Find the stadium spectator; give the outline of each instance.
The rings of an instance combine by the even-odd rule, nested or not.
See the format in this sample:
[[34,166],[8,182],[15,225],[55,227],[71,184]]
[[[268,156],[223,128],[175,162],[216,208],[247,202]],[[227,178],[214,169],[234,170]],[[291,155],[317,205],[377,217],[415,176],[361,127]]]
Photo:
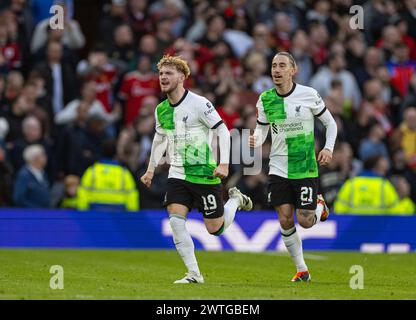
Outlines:
[[27,164],[18,171],[15,183],[13,197],[14,202],[16,206],[30,208],[49,208],[51,199],[50,192],[49,183],[44,170],[47,163],[47,158],[43,147],[39,145],[31,145],[26,148],[23,153],[23,157],[26,163]]
[[397,191],[400,201],[398,206],[400,211],[404,214],[416,214],[416,206],[415,204],[410,197],[410,185],[406,179],[404,177],[400,176],[393,176],[392,179],[392,183]]
[[13,168],[6,159],[7,157],[7,151],[5,147],[5,138],[8,132],[8,123],[6,119],[0,117],[0,178],[1,176],[0,183],[0,207],[8,206],[12,206],[12,200],[13,178]]
[[278,51],[289,51],[291,47],[290,35],[291,27],[289,16],[283,12],[277,12],[274,18],[274,28],[273,33],[274,37],[275,45]]
[[266,57],[263,53],[254,51],[250,53],[245,57],[244,62],[244,66],[247,73],[250,73],[251,80],[251,84],[250,89],[256,93],[256,94],[260,94],[262,91],[266,90],[271,87],[273,83],[269,74],[268,75],[269,70],[267,61]]
[[329,165],[324,167],[320,167],[319,172],[319,189],[322,193],[328,206],[332,210],[335,199],[340,188],[349,176],[352,169],[351,165],[352,161],[352,150],[350,145],[346,142],[338,142],[335,147],[333,154],[333,158]]
[[[150,188],[145,187],[141,182],[138,187],[140,198],[140,208],[149,208],[160,209],[160,201],[163,200],[165,194],[167,190],[166,185],[166,180],[168,177],[168,165],[159,165],[155,170],[155,171]],[[146,172],[146,168],[142,169],[136,176],[141,176]]]
[[416,73],[413,75],[409,85],[409,92],[407,96],[402,99],[400,106],[400,111],[399,118],[395,120],[399,122],[395,124],[398,124],[403,118],[403,111],[412,106],[416,106]]
[[135,181],[129,170],[125,168],[115,159],[116,153],[116,142],[113,140],[106,140],[103,145],[103,158],[95,163],[86,170],[81,179],[81,183],[78,192],[78,210],[118,210],[137,211],[139,208],[139,197]]
[[[224,33],[224,40],[229,43],[233,51],[238,58],[242,58],[246,54],[247,50],[253,46],[253,39],[250,35],[251,31],[251,24],[247,15],[245,11],[241,9],[236,9],[236,11],[240,13],[234,13],[234,9],[230,7],[225,8],[224,17],[227,25],[227,20],[232,24],[230,28],[229,24]],[[233,13],[235,15],[234,20],[232,17]],[[237,4],[237,1],[232,2]]]
[[165,16],[162,16],[157,19],[156,26],[156,31],[155,36],[157,43],[157,49],[155,55],[155,59],[158,60],[162,57],[166,49],[171,46],[175,39],[174,39],[172,31],[173,23],[173,22],[169,17]]
[[382,54],[381,50],[375,47],[370,47],[365,50],[363,61],[363,65],[353,66],[352,71],[357,80],[359,87],[362,89],[365,82],[368,80],[377,76],[378,67],[382,65]]
[[226,27],[224,18],[220,15],[216,15],[209,17],[207,20],[207,27],[206,32],[203,37],[196,42],[200,43],[200,44],[209,48],[213,48],[217,43],[223,40],[224,40],[223,35],[224,32]]
[[308,35],[310,40],[310,47],[309,51],[313,61],[315,68],[317,68],[324,64],[328,57],[329,52],[328,45],[330,38],[328,30],[325,25],[318,22],[311,22],[307,30],[309,31]]
[[[149,10],[150,10],[152,16],[163,16],[169,19],[172,27],[171,31],[174,38],[177,38],[183,35],[185,27],[187,26],[187,20],[189,20],[187,9],[183,1],[181,0],[163,0],[157,1],[152,3]],[[154,8],[159,4],[160,4],[162,8],[158,10]]]
[[71,65],[72,67],[76,66],[77,58],[76,51],[71,49],[64,43],[63,43],[62,39],[64,35],[64,29],[53,29],[48,25],[47,32],[47,41],[31,55],[31,62],[36,65],[38,63],[46,60],[47,56],[48,44],[51,42],[57,42],[61,43],[62,47],[62,53],[61,62]]
[[390,17],[394,16],[397,12],[394,2],[390,0],[386,1],[382,0],[375,0],[373,1],[369,1],[364,4],[364,12],[366,12],[366,19],[368,27],[364,29],[365,34],[368,42],[373,43],[380,38],[381,34],[384,33],[383,27],[387,25]]
[[77,93],[77,88],[75,78],[75,74],[71,65],[61,61],[63,53],[63,48],[62,44],[56,41],[48,42],[47,51],[47,60],[36,65],[34,69],[41,75],[45,82],[45,89],[50,95],[50,103],[52,106],[53,114],[55,114],[62,110],[67,103],[74,99]]
[[334,209],[336,213],[341,214],[394,214],[403,213],[400,207],[398,207],[400,200],[398,195],[392,184],[385,177],[389,168],[389,163],[387,159],[382,156],[374,156],[367,159],[364,163],[364,170],[358,175],[349,179],[344,183],[339,191],[334,204]]
[[97,99],[101,102],[108,113],[112,112],[113,96],[112,94],[119,72],[115,66],[109,61],[108,55],[104,48],[100,45],[99,45],[89,52],[88,59],[80,61],[77,67],[77,73],[84,81],[95,81],[97,93],[96,94]]
[[240,107],[240,101],[238,93],[237,92],[235,93],[231,93],[227,96],[223,105],[224,106],[218,107],[218,113],[223,120],[229,130],[233,129],[234,127],[239,126],[241,125],[241,121],[239,109]]
[[208,18],[215,15],[217,12],[215,8],[211,7],[209,2],[204,0],[199,2],[194,8],[193,17],[193,22],[188,29],[184,37],[189,41],[194,42],[203,37],[206,31]]
[[47,158],[47,164],[45,168],[45,173],[47,174],[49,182],[52,182],[54,177],[53,174],[53,148],[52,143],[49,139],[45,138],[43,132],[42,128],[41,123],[36,117],[32,116],[28,116],[23,119],[22,125],[22,130],[23,136],[20,138],[15,140],[12,148],[9,153],[10,162],[13,166],[14,172],[18,172],[23,165],[24,167],[25,161],[23,157],[23,153],[26,148],[31,145],[38,145],[42,146],[44,151]]
[[134,61],[135,56],[134,39],[132,31],[129,25],[125,24],[120,24],[113,32],[114,36],[113,45],[108,48],[108,53],[109,61],[116,66],[118,70],[122,73],[128,71],[129,67]]
[[[377,67],[375,79],[381,81],[382,87],[382,94],[381,92],[383,102],[387,105],[389,105],[389,109],[393,111],[392,114],[392,121],[394,125],[397,125],[401,118],[402,108],[402,98],[400,94],[394,87],[390,82],[390,77],[387,69],[384,65],[380,65],[382,66]],[[411,100],[411,97],[408,98]]]
[[131,26],[136,42],[140,39],[145,35],[151,33],[153,30],[152,21],[149,16],[148,9],[149,0],[130,0],[128,3],[128,24]]
[[394,24],[398,29],[401,37],[401,41],[406,44],[406,45],[409,49],[409,54],[411,59],[415,61],[416,59],[416,40],[410,36],[408,34],[408,24],[406,20],[399,16],[395,16],[397,17],[394,17]]
[[6,160],[6,151],[3,144],[0,143],[0,178],[1,176],[0,183],[0,207],[5,207],[12,206],[13,202],[12,198],[13,182],[14,182],[13,177],[13,170],[10,164]]
[[77,110],[81,103],[85,103],[88,107],[88,115],[91,116],[96,115],[100,116],[104,119],[110,124],[120,119],[121,115],[121,108],[115,108],[111,113],[107,113],[104,107],[100,101],[96,98],[97,88],[97,84],[93,81],[86,81],[83,85],[81,91],[81,98],[72,100],[69,104],[66,105],[64,109],[59,112],[55,115],[55,123],[59,125],[64,125],[73,123],[77,118]]
[[6,108],[11,106],[12,102],[19,97],[23,89],[24,85],[24,79],[22,73],[17,70],[16,70],[9,72],[6,77],[6,83],[2,99],[2,104],[7,106],[6,107]]
[[331,2],[327,0],[318,0],[313,3],[311,9],[306,14],[306,18],[308,22],[318,21],[326,26],[331,36],[335,35],[337,31],[337,25],[332,17],[331,12]]
[[35,116],[41,123],[42,128],[44,135],[49,136],[52,134],[52,123],[50,119],[51,117],[49,106],[46,101],[38,98],[38,90],[37,85],[33,82],[27,81],[21,93],[21,96],[24,97],[29,110],[29,114]]
[[291,41],[292,45],[291,52],[296,62],[297,62],[298,70],[296,74],[296,81],[301,84],[306,85],[308,84],[311,77],[313,73],[313,65],[311,57],[309,53],[309,38],[307,34],[304,30],[298,29],[294,34]]
[[[153,138],[153,130],[152,123],[154,126],[154,112],[147,112],[143,110],[134,121],[132,126],[126,128],[120,133],[117,148],[117,157],[121,163],[125,165],[134,173],[143,168],[147,164],[147,160],[150,155],[150,149]],[[153,105],[154,110],[155,105]]]
[[321,67],[316,74],[312,77],[310,81],[310,86],[314,87],[324,98],[330,89],[331,80],[338,79],[342,82],[345,97],[351,101],[353,110],[358,110],[361,103],[361,96],[359,88],[357,83],[354,77],[351,72],[345,69],[346,66],[345,57],[340,54],[331,54],[328,58],[328,62],[326,66]]
[[402,13],[402,16],[404,20],[408,23],[408,26],[412,26],[409,29],[409,35],[414,39],[416,39],[416,30],[413,26],[415,26],[416,24],[416,16],[414,13],[416,9],[416,2],[413,0],[405,0],[404,3],[405,8],[404,9]]
[[[67,11],[68,9],[64,2],[59,3],[59,5],[62,6],[64,13],[64,33],[60,44],[65,45],[74,50],[79,49],[83,47],[85,43],[85,38],[80,27],[79,23],[75,20],[70,18]],[[50,19],[49,17],[39,22],[36,26],[31,43],[31,52],[34,53],[43,46],[47,43],[48,33],[48,28],[50,23]]]
[[359,158],[364,161],[371,157],[378,156],[382,156],[386,159],[389,159],[389,155],[386,146],[383,142],[383,140],[385,137],[385,133],[381,125],[377,123],[375,123],[370,127],[368,135],[361,143],[359,150]]
[[404,152],[407,164],[411,168],[416,169],[416,107],[411,107],[406,109],[404,115],[404,121],[400,125],[396,132],[399,137],[400,145]]
[[12,70],[20,68],[22,65],[22,49],[19,43],[14,39],[9,36],[8,27],[4,18],[0,20],[0,73],[7,73]]
[[136,70],[127,73],[123,78],[121,86],[117,97],[123,102],[124,120],[125,125],[129,126],[140,112],[144,98],[147,96],[157,96],[159,93],[159,81],[158,77],[151,69],[151,60],[149,56],[145,55],[142,55],[137,58],[137,65]]
[[247,56],[251,52],[259,52],[263,54],[267,57],[267,61],[271,61],[274,51],[271,49],[273,40],[272,37],[270,28],[265,24],[261,23],[257,23],[254,27],[252,32],[253,40],[253,45],[246,53]]
[[111,0],[111,4],[103,6],[102,18],[100,19],[99,26],[99,38],[102,43],[110,46],[114,44],[113,41],[113,33],[116,28],[121,24],[128,23],[127,4],[127,0]]
[[383,98],[383,86],[382,82],[378,79],[371,79],[366,81],[364,85],[364,91],[363,93],[364,97],[363,102],[361,107],[366,106],[372,110],[373,116],[376,120],[383,128],[386,134],[391,134],[393,127],[393,125],[390,119],[392,115],[396,115],[398,112],[398,110],[391,109],[387,103]]
[[3,117],[0,117],[0,146],[4,146],[5,144],[5,139],[8,133],[9,129],[9,125],[7,119]]
[[10,112],[5,113],[5,119],[7,120],[9,129],[5,140],[9,145],[10,149],[16,140],[23,137],[22,128],[22,123],[25,117],[28,115],[29,111],[28,105],[25,98],[22,96],[18,96],[20,97],[16,98],[11,106]]
[[409,85],[413,75],[416,73],[416,62],[409,59],[409,47],[405,43],[401,42],[394,47],[394,53],[390,61],[386,65],[388,69],[390,76],[390,80],[392,84],[398,92],[400,92],[401,96],[406,96],[408,93]]
[[32,34],[33,28],[33,16],[27,0],[11,0],[9,8],[14,17],[17,27],[18,33],[17,42],[21,45],[23,50],[22,54],[28,54],[29,52],[30,39]]
[[158,61],[156,57],[157,49],[157,41],[154,35],[150,34],[145,34],[140,38],[138,49],[137,56],[146,55],[151,58],[152,70],[152,71],[156,71],[157,70],[156,65]]
[[[365,42],[364,37],[361,33],[355,33],[348,36],[345,40],[345,44],[340,42],[341,47],[345,49],[345,56],[347,65],[346,69],[351,71],[355,68],[364,68],[364,57],[366,52],[367,46]],[[351,73],[355,75],[354,72]]]
[[289,17],[290,21],[291,31],[292,32],[298,28],[302,22],[300,10],[296,5],[298,4],[292,2],[288,0],[271,0],[273,1],[262,2],[258,9],[258,15],[256,16],[257,20],[267,24],[271,27],[272,26],[274,17],[277,12],[282,12],[286,13]]
[[65,209],[74,209],[74,210],[78,208],[78,199],[77,195],[80,182],[80,178],[77,176],[73,175],[69,175],[65,177],[64,182],[64,194],[62,198],[60,200],[58,204],[58,207]]
[[376,42],[376,46],[381,49],[386,62],[390,60],[393,54],[395,49],[401,42],[401,38],[399,30],[396,26],[392,25],[386,25],[382,30],[382,37]]
[[61,176],[72,174],[76,175],[80,177],[86,169],[101,157],[102,149],[102,144],[104,140],[109,138],[109,134],[106,130],[106,122],[102,117],[96,114],[91,116],[88,115],[89,107],[85,102],[81,102],[77,109],[77,118],[75,122],[65,127],[60,134],[57,143],[57,159],[58,169]]

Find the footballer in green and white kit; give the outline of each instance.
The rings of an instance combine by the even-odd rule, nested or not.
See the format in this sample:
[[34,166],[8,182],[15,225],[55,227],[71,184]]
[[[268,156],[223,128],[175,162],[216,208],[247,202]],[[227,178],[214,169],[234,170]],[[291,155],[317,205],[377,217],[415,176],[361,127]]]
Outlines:
[[[299,225],[305,228],[309,228],[318,223],[327,219],[329,212],[322,195],[318,194],[318,163],[325,166],[331,160],[337,132],[335,121],[325,106],[324,101],[315,89],[295,83],[293,79],[296,72],[296,62],[288,52],[280,52],[273,57],[271,73],[275,87],[261,93],[256,106],[257,110],[257,125],[254,134],[248,138],[250,146],[257,147],[264,143],[270,128],[272,141],[269,166],[268,202],[278,212],[281,228],[282,238],[297,268],[297,272],[291,281],[309,281],[311,277],[303,258],[301,241],[296,231],[294,220],[295,210]],[[320,151],[317,160],[315,153],[314,122],[318,118],[326,128],[326,140],[325,147]]]
[[211,144],[213,133],[211,129],[217,129],[223,122],[213,105],[205,98],[185,89],[185,93],[179,102],[173,105],[167,99],[160,103],[155,110],[156,130],[159,134],[163,134],[167,136],[168,142],[168,151],[170,162],[169,178],[179,179],[198,184],[217,184],[221,183],[221,179],[212,175],[217,165],[212,153]]
[[[183,83],[190,73],[189,67],[186,61],[177,56],[164,56],[158,64],[161,91],[168,97],[158,105],[155,110],[156,130],[153,142],[148,168],[141,180],[146,186],[150,188],[155,168],[166,150],[170,166],[164,205],[167,209],[175,246],[187,269],[186,276],[173,282],[179,284],[203,283],[204,279],[200,270],[195,256],[193,241],[186,227],[186,219],[190,210],[195,207],[203,213],[205,225],[209,233],[218,236],[233,222],[237,209],[252,210],[252,202],[250,198],[243,194],[235,187],[228,190],[229,199],[224,206],[222,195],[221,179],[227,177],[228,173],[230,146],[230,133],[212,104],[205,98],[184,88]],[[218,166],[212,152],[211,144],[214,133],[218,136],[220,153],[220,159]]]

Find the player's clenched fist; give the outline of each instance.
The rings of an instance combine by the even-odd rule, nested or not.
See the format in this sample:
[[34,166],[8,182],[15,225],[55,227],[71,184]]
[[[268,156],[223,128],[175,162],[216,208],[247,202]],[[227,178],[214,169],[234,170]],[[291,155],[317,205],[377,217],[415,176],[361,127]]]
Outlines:
[[318,164],[322,166],[329,164],[329,163],[332,159],[332,153],[331,151],[327,149],[322,149],[318,155],[318,159],[316,160],[320,163]]
[[227,177],[228,175],[229,170],[228,168],[228,164],[219,164],[217,168],[215,169],[213,173],[214,177],[218,177],[222,179]]
[[257,136],[251,135],[250,135],[248,140],[249,146],[249,147],[253,147],[253,148],[255,147],[256,143]]
[[154,174],[154,172],[150,171],[146,171],[146,173],[140,178],[141,182],[149,188],[151,185]]

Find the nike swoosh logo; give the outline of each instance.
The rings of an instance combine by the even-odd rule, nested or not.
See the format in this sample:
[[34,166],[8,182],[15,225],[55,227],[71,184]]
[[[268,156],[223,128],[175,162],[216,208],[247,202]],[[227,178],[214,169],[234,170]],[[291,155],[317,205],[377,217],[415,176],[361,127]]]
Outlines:
[[204,214],[209,215],[210,215],[216,212],[214,211],[210,212],[207,212]]
[[313,203],[311,202],[304,202],[306,203],[302,202],[301,205],[303,206],[308,205]]

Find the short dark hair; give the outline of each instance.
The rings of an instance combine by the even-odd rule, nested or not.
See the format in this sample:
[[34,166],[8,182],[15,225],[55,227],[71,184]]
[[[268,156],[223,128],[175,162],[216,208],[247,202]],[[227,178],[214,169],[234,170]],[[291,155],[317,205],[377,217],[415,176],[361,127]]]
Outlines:
[[372,170],[376,167],[379,162],[383,157],[382,155],[375,155],[371,156],[364,161],[363,168],[366,170]]
[[102,154],[104,158],[108,158],[112,159],[116,156],[117,150],[117,144],[115,139],[108,139],[104,141],[102,147]]

